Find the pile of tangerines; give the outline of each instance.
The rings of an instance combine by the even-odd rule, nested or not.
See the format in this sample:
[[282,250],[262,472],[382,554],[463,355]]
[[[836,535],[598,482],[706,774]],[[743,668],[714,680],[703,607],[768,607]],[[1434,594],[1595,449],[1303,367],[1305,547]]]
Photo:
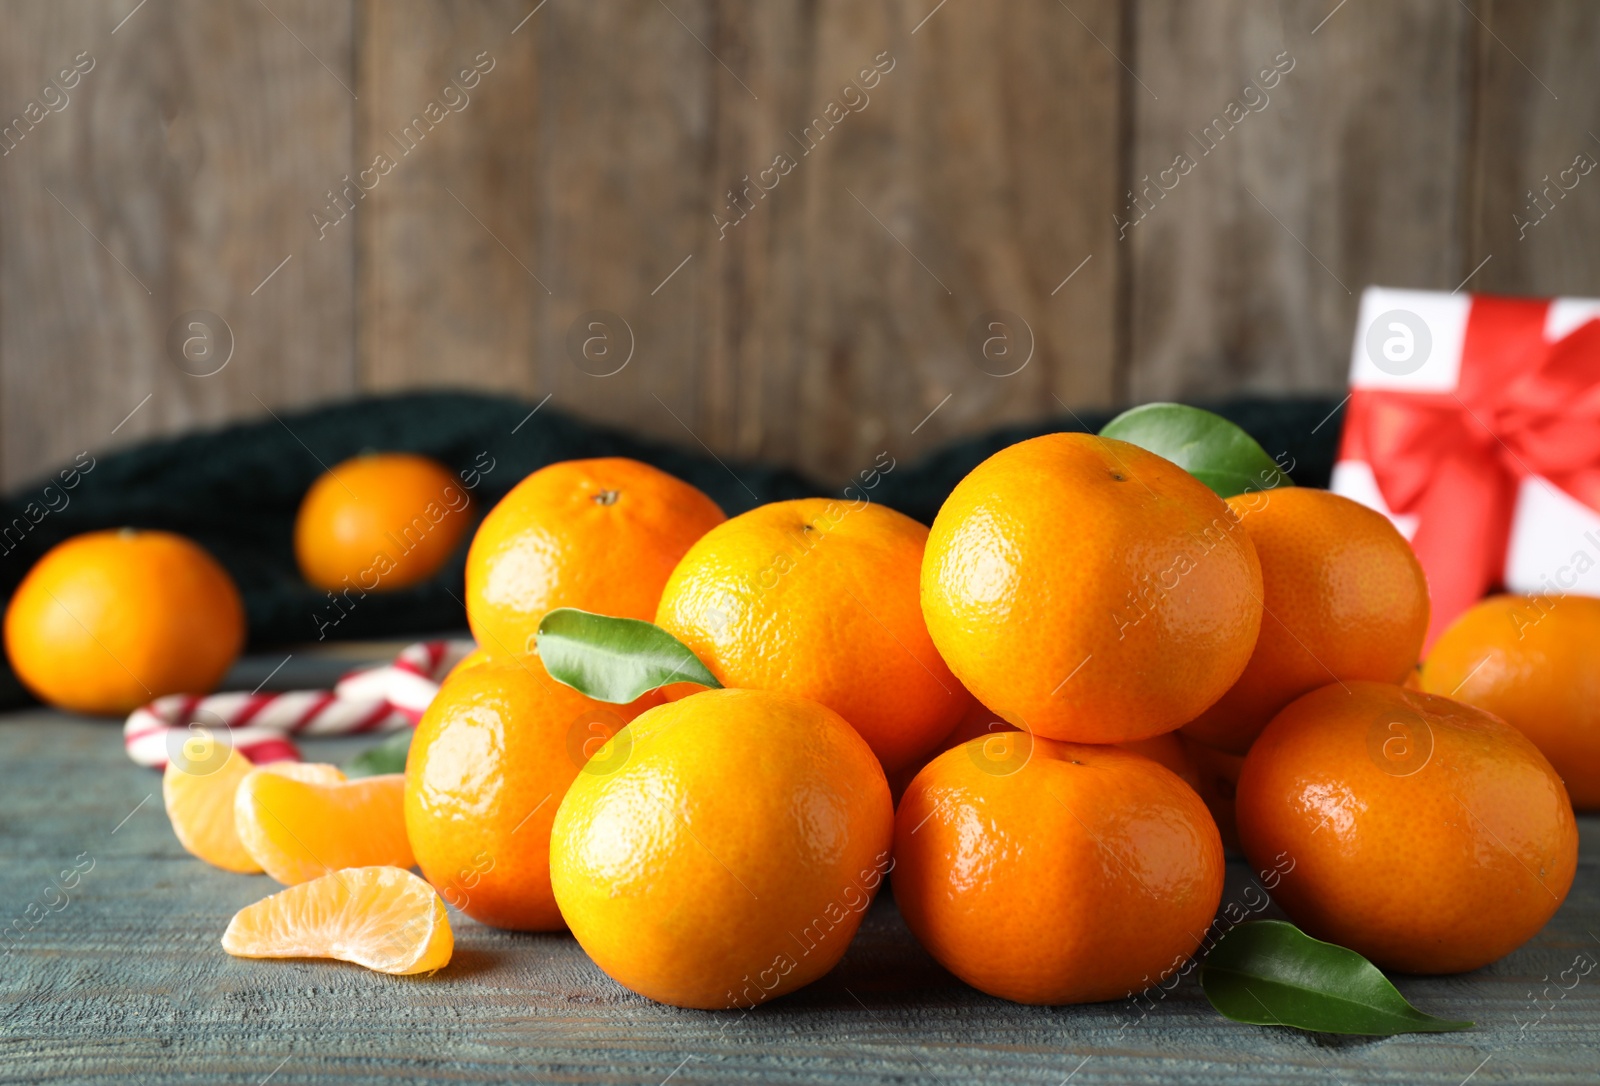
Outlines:
[[[1222,899],[1225,843],[1274,876],[1273,897],[1304,930],[1402,972],[1473,970],[1518,948],[1553,916],[1574,878],[1578,840],[1572,805],[1600,806],[1600,600],[1491,598],[1449,628],[1418,667],[1430,615],[1426,580],[1408,544],[1385,517],[1330,492],[1281,484],[1222,497],[1184,468],[1136,444],[1085,434],[1049,434],[999,451],[959,482],[929,528],[866,498],[775,502],[731,518],[689,484],[630,459],[571,460],[535,471],[486,514],[470,543],[464,601],[478,648],[447,677],[414,733],[403,773],[350,779],[332,765],[252,764],[231,750],[199,772],[175,759],[163,783],[172,826],[188,851],[232,872],[264,871],[290,888],[238,913],[223,944],[243,956],[333,955],[397,974],[438,970],[452,953],[448,903],[480,923],[526,932],[568,929],[605,973],[653,1000],[693,1008],[755,1007],[819,978],[839,961],[876,893],[888,883],[906,924],[937,961],[980,990],[1020,1002],[1067,1003],[1122,998],[1177,970],[1205,943]],[[220,567],[190,542],[157,532],[118,532],[70,540],[40,562],[9,605],[5,640],[18,675],[48,701],[83,710],[124,712],[156,692],[210,688],[238,650],[243,628],[238,596]],[[313,583],[337,589],[453,478],[410,457],[371,457],[335,468],[309,495],[297,530],[301,565]],[[585,644],[540,654],[541,628],[561,608],[599,615]],[[457,542],[444,535],[424,558],[391,556],[391,585],[426,577]]]

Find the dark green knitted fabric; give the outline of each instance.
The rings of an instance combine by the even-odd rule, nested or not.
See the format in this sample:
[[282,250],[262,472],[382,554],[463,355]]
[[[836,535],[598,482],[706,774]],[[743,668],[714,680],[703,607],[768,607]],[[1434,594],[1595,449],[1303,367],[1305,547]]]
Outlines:
[[[473,516],[480,516],[524,476],[549,463],[572,458],[625,455],[653,464],[705,490],[732,516],[763,502],[837,493],[850,480],[814,480],[772,465],[718,461],[690,442],[675,446],[641,439],[576,419],[548,406],[531,415],[533,403],[477,394],[433,392],[364,399],[157,442],[80,463],[69,490],[56,475],[16,490],[0,506],[0,586],[7,597],[34,562],[55,543],[85,531],[122,526],[175,530],[201,543],[229,569],[246,599],[252,648],[336,638],[392,638],[465,628],[461,581],[465,546],[433,580],[403,591],[365,596],[343,613],[298,576],[292,550],[292,524],[301,497],[324,468],[368,449],[424,453],[475,479]],[[915,463],[898,457],[869,497],[927,523],[956,482],[987,455],[1015,441],[1050,431],[1096,429],[1111,417],[1108,412],[1083,412],[953,443]],[[1333,399],[1238,401],[1206,405],[1244,425],[1271,454],[1288,454],[1283,462],[1298,484],[1326,486],[1340,429]],[[27,698],[8,671],[0,679],[0,706],[20,704]]]

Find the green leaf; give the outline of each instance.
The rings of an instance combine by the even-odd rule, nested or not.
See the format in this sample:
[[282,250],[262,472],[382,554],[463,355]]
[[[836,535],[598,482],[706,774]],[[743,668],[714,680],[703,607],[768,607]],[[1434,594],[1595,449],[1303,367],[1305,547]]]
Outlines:
[[355,778],[404,772],[408,753],[415,728],[406,727],[397,731],[387,739],[360,752],[345,765],[346,777]]
[[1385,1036],[1402,1033],[1455,1031],[1473,1028],[1473,1022],[1444,1020],[1414,1009],[1373,964],[1356,952],[1309,937],[1292,924],[1274,920],[1247,921],[1221,936],[1200,967],[1200,983],[1214,1009],[1229,1019],[1259,1025],[1281,1025],[1303,1030],[1352,1035]]
[[690,649],[664,629],[645,621],[594,614],[573,608],[558,608],[547,613],[537,631],[537,651],[550,676],[597,700],[619,704],[628,704],[647,692],[675,682],[690,682],[716,689],[722,686]]
[[1221,497],[1293,485],[1291,480],[1249,434],[1227,419],[1202,409],[1174,403],[1153,403],[1130,409],[1110,421],[1101,431],[1102,436],[1130,442],[1182,466]]

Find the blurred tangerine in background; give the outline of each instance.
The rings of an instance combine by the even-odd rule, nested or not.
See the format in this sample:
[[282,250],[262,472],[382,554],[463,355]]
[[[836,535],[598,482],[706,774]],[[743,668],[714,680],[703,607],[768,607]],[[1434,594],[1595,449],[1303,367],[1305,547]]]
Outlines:
[[429,578],[441,569],[469,528],[469,494],[447,467],[429,458],[409,453],[367,453],[336,465],[313,482],[300,505],[294,528],[295,555],[303,577],[316,587],[331,590],[354,588],[364,593],[399,590]]
[[12,597],[5,616],[5,642],[11,665],[25,686],[43,701],[74,712],[121,715],[164,694],[209,691],[217,685],[244,645],[246,630],[242,599],[229,574],[201,546],[175,533],[124,528],[83,534],[55,546],[30,570]]

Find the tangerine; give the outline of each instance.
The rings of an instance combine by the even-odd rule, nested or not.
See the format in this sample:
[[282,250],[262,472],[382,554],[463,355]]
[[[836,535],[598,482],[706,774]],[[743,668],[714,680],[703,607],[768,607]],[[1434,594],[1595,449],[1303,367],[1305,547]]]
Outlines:
[[[1014,726],[1002,720],[992,711],[974,699],[972,705],[955,727],[938,745],[933,755],[924,760],[911,763],[890,775],[891,789],[897,804],[914,777],[934,756],[976,739],[986,739],[993,735],[1018,731]],[[1197,791],[1201,791],[1201,778],[1197,761],[1178,733],[1170,732],[1146,739],[1116,744],[1119,748],[1143,755],[1167,767]]]
[[496,655],[532,652],[537,627],[549,609],[572,607],[601,614],[651,621],[669,574],[695,541],[726,518],[719,507],[697,488],[653,467],[629,458],[560,461],[534,472],[520,482],[489,512],[472,541],[466,568],[466,602],[469,624],[480,646]]
[[1429,624],[1429,597],[1424,573],[1408,542],[1384,515],[1338,494],[1309,488],[1292,487],[1240,495],[1227,499],[1254,545],[1261,564],[1264,612],[1259,636],[1243,673],[1221,698],[1182,729],[1185,737],[1241,756],[1273,716],[1296,697],[1332,682],[1357,679],[1399,684],[1416,665]]
[[828,972],[843,954],[891,863],[892,809],[884,773],[868,745],[838,714],[812,701],[773,691],[709,690],[656,707],[638,717],[594,756],[605,772],[578,774],[557,812],[551,836],[551,881],[559,908],[584,951],[610,976],[633,991],[667,1004],[704,1009],[750,1008],[803,986]]
[[11,665],[24,685],[42,700],[66,710],[98,714],[124,714],[164,694],[208,692],[216,686],[241,650],[246,634],[244,605],[230,575],[200,545],[172,532],[123,528],[87,533],[64,541],[48,551],[20,582],[5,614],[5,643]]
[[318,588],[333,590],[354,588],[363,593],[397,590],[430,578],[443,567],[469,527],[470,496],[447,467],[427,457],[405,453],[367,453],[334,466],[314,481],[299,506],[294,529],[295,555],[303,577]]
[[783,501],[758,507],[712,529],[689,550],[665,584],[655,622],[687,644],[724,686],[781,691],[816,701],[841,715],[860,733],[890,772],[929,752],[964,714],[971,700],[934,648],[919,606],[918,583],[927,529],[912,519],[878,504],[815,499]]
[[423,873],[448,902],[483,924],[517,930],[552,931],[564,928],[550,885],[550,830],[561,799],[580,772],[600,772],[608,763],[589,768],[589,758],[639,713],[663,701],[659,693],[648,694],[629,705],[608,705],[551,679],[536,655],[517,658],[497,658],[456,672],[445,682],[417,725],[407,762],[404,806],[407,834]]
[[1499,716],[1517,728],[1539,748],[1561,776],[1577,810],[1600,809],[1600,599],[1568,595],[1555,598],[1500,595],[1481,602],[1456,619],[1433,645],[1418,679],[1421,690],[1453,697]]
[[447,682],[456,676],[485,664],[502,659],[500,655],[492,653],[480,646],[473,649],[452,667],[442,682]]
[[1378,683],[1357,681],[1323,687],[1294,701],[1271,721],[1246,755],[1237,787],[1237,822],[1245,853],[1255,869],[1283,871],[1273,895],[1296,922],[1314,936],[1355,950],[1383,968],[1415,973],[1455,973],[1475,969],[1509,954],[1539,931],[1563,901],[1575,876],[1578,838],[1570,801],[1551,764],[1523,734],[1491,714],[1450,699]]
[[1190,782],[1213,815],[1226,850],[1242,851],[1236,823],[1236,795],[1239,776],[1245,756],[1228,753],[1190,740],[1179,733],[1196,777]]
[[906,763],[888,774],[892,797],[897,807],[907,787],[926,764],[941,753],[975,738],[985,737],[994,732],[1015,731],[1014,726],[1000,719],[998,715],[969,695],[967,708],[951,730],[925,755]]
[[1229,507],[1187,471],[1135,445],[1086,434],[1060,433],[1022,441],[988,458],[957,484],[933,523],[921,576],[922,607],[932,639],[956,676],[978,699],[1010,722],[1041,737],[1105,744],[1145,738],[1174,729],[1197,716],[1235,682],[1250,656],[1261,622],[1261,569],[1252,545]]
[[1200,798],[1175,773],[1149,758],[1115,747],[1067,743],[1008,731],[971,741],[937,756],[911,783],[896,813],[894,895],[908,926],[933,957],[962,980],[989,994],[1024,1003],[1056,1004],[1110,1000],[1143,990],[1182,966],[1200,944],[1221,900],[1225,862],[1216,827]]
[[1144,739],[1129,741],[1116,745],[1121,749],[1147,757],[1170,770],[1204,798],[1202,791],[1202,780],[1200,768],[1189,747],[1175,731]]

